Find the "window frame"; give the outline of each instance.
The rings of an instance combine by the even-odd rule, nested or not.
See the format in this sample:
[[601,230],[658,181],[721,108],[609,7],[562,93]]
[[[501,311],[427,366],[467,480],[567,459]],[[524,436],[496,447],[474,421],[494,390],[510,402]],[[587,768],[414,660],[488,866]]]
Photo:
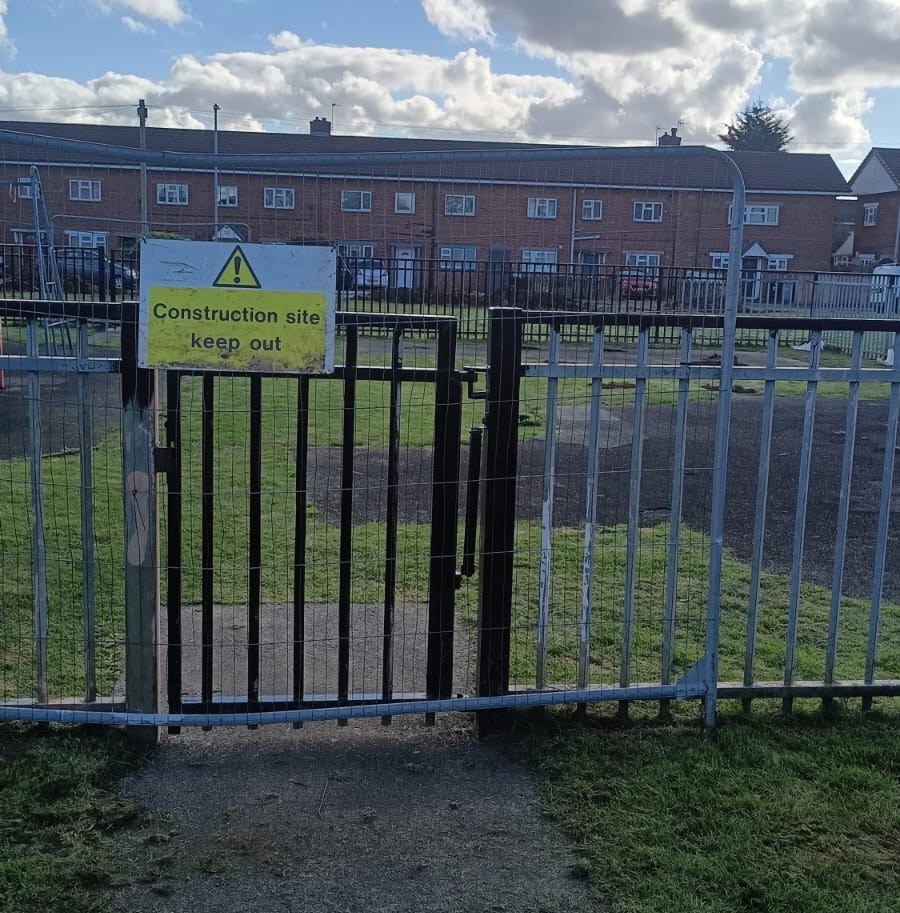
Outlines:
[[[73,178],[68,180],[68,198],[70,201],[87,202],[102,202],[101,180],[87,179]],[[86,196],[81,192],[86,189],[88,194]]]
[[[454,193],[445,193],[444,215],[448,217],[474,217],[476,209],[476,198],[475,194]],[[450,211],[451,199],[459,199],[462,203],[460,211]],[[469,208],[469,201],[471,201],[471,211],[467,211]]]
[[[415,192],[395,192],[394,197],[394,213],[404,215],[412,215],[416,213],[416,196]],[[400,208],[399,202],[401,198],[409,198],[409,208]]]
[[767,258],[767,272],[787,272],[794,255],[788,254],[770,254]]
[[[603,215],[603,199],[590,198],[582,200],[582,211],[581,215],[582,221],[602,221]],[[588,215],[589,208],[593,214]]]
[[[633,221],[637,223],[654,223],[658,224],[663,222],[664,209],[662,201],[633,201]],[[648,206],[650,210],[650,217],[646,217]],[[639,206],[640,208],[640,217],[639,214]]]
[[[189,184],[181,182],[157,182],[156,187],[156,204],[162,206],[189,206]],[[178,199],[170,199],[170,192],[175,189]],[[185,191],[181,200],[181,190]]]
[[558,198],[530,197],[527,199],[526,216],[530,219],[553,220],[557,219],[558,203]]
[[[342,212],[370,213],[372,210],[372,191],[360,190],[340,190],[340,208]],[[360,199],[360,207],[353,207],[346,205],[346,197],[358,195]]]
[[[770,203],[762,204],[746,204],[744,210],[744,225],[751,225],[763,227],[774,227],[779,225],[780,221],[780,204],[774,204]],[[763,210],[763,218],[760,220],[753,219],[751,216],[753,210]],[[728,213],[728,224],[731,225],[733,218],[733,204],[729,204]],[[774,218],[769,218],[769,214],[774,214]]]
[[863,203],[863,227],[873,227],[877,225],[877,219],[879,204],[878,202]]
[[[520,253],[520,271],[524,273],[531,273],[552,274],[557,272],[558,264],[558,248],[521,248]],[[546,255],[546,257],[537,255]]]
[[[223,184],[218,184],[216,189],[217,199],[217,206],[220,208],[237,208],[239,204],[239,189],[237,185]],[[233,203],[223,199],[223,194],[228,193],[229,199],[232,194],[229,192],[233,192]]]
[[[265,186],[263,204],[264,209],[290,211],[295,209],[296,201],[295,189],[292,187],[285,187]],[[279,206],[279,196],[284,201]],[[287,200],[288,196],[290,201],[289,206]]]
[[[101,246],[108,251],[109,231],[103,231],[65,230],[64,233],[66,237],[66,246],[81,249],[95,249]],[[74,235],[78,237],[78,243],[72,243]],[[80,242],[85,239],[89,239],[90,243],[84,244]]]
[[[662,253],[658,251],[623,251],[623,266],[629,269],[640,270],[649,275],[658,276],[662,263]],[[647,262],[638,262],[644,258]]]
[[[357,241],[340,241],[335,243],[336,250],[345,260],[372,259],[376,259],[374,254],[375,246],[375,242],[363,241]],[[353,248],[359,248],[361,252],[353,253]]]
[[[477,269],[477,256],[478,250],[476,245],[445,244],[439,246],[439,258],[440,264],[439,268],[443,271],[462,272],[471,272]],[[462,251],[462,256],[454,256],[454,253]]]
[[[578,250],[576,253],[576,262],[580,267],[589,266],[597,267],[607,265],[608,255],[608,251],[592,250]],[[585,262],[585,256],[597,257],[596,261],[592,263]]]
[[37,234],[41,237],[42,243],[49,246],[51,242],[50,232],[46,229],[42,228],[37,232],[32,228],[11,228],[10,231],[13,237],[13,243],[18,246],[36,246]]

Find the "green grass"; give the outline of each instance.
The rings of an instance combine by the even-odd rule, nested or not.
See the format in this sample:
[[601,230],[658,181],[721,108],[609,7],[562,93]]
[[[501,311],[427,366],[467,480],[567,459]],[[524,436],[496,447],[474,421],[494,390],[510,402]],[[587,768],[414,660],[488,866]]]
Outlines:
[[[77,696],[83,689],[83,646],[78,454],[61,454],[43,459],[50,618],[49,665],[51,695]],[[244,379],[222,380],[216,384],[215,601],[224,604],[244,604],[247,592],[249,383]],[[262,598],[267,602],[289,603],[292,591],[296,382],[267,379],[264,383],[263,449]],[[0,495],[8,507],[0,522],[4,598],[0,621],[0,697],[11,698],[30,696],[33,668],[28,476],[25,460],[0,462]],[[121,465],[119,429],[112,430],[94,451],[97,576],[97,655],[99,692],[109,695],[121,671],[124,636],[123,613]],[[624,528],[600,530],[596,546],[591,676],[593,682],[618,681],[624,583]],[[641,530],[636,585],[634,631],[629,677],[634,682],[660,680],[666,525]],[[560,529],[554,533],[553,578],[548,645],[549,681],[575,682],[583,532]],[[682,674],[702,653],[709,542],[704,535],[685,528],[680,568],[673,675]],[[200,600],[199,379],[184,382],[183,600],[193,604]],[[515,682],[533,682],[539,555],[539,523],[519,522],[512,671]],[[723,593],[721,672],[724,679],[741,679],[749,577],[747,567],[726,552]],[[309,503],[307,600],[326,603],[337,601],[339,536],[335,517],[326,518]],[[784,649],[787,584],[784,576],[764,575],[755,674],[761,680],[780,678]],[[796,672],[798,679],[822,676],[830,592],[808,584],[802,589]],[[354,527],[353,598],[357,603],[377,603],[383,596],[385,525],[381,518]],[[356,476],[363,484],[370,452],[386,449],[389,392],[386,384],[359,384]],[[427,599],[429,524],[400,524],[398,598],[421,603]],[[868,610],[864,600],[842,599],[837,676],[858,679],[862,672]],[[310,422],[312,447],[334,447],[340,442],[341,383],[314,382]],[[404,384],[402,447],[428,447],[433,435],[433,387],[423,384]],[[884,606],[877,669],[900,668],[900,606]],[[476,587],[467,585],[458,595],[459,614],[474,626]],[[477,422],[483,404],[468,404],[464,422]],[[561,383],[561,403],[572,403],[575,392]],[[522,429],[523,436],[541,434],[541,421]],[[543,398],[530,399],[540,416]],[[377,472],[367,484],[384,485]],[[163,534],[161,562],[167,562]],[[322,471],[312,462],[309,473]]]
[[802,713],[789,720],[755,713],[749,717],[725,717],[713,733],[683,724],[656,727],[645,723],[622,730],[569,725],[565,713],[533,717],[534,730],[523,745],[539,777],[543,808],[575,842],[579,860],[572,873],[587,880],[599,908],[615,913],[896,913],[900,908],[900,716],[852,714],[834,723]]
[[[621,526],[600,529],[595,543],[592,611],[591,682],[608,684],[618,682],[623,619],[626,529]],[[567,684],[577,681],[578,624],[581,601],[583,530],[563,529],[554,531],[552,559],[552,584],[547,636],[547,682]],[[660,681],[668,524],[640,529],[636,572],[633,629],[629,677],[632,683]],[[709,541],[704,534],[683,526],[678,579],[673,664],[674,678],[678,678],[704,654]],[[534,684],[537,641],[538,570],[540,558],[540,526],[536,523],[519,523],[514,571],[515,604],[511,645],[511,677],[518,684]],[[720,633],[720,680],[742,681],[750,575],[748,566],[726,550],[723,563]],[[755,675],[757,681],[781,680],[783,675],[789,583],[786,575],[765,573],[761,581]],[[831,589],[806,583],[801,588],[795,671],[796,680],[823,680]],[[835,672],[838,678],[861,679],[864,667],[869,609],[868,600],[844,597],[842,601]],[[886,604],[882,610],[876,667],[889,677],[900,667],[900,605]]]
[[134,763],[120,732],[95,730],[92,734],[79,736],[24,727],[0,726],[0,910],[16,913],[96,913],[112,908],[112,889],[123,880],[110,847],[116,831],[136,819],[134,805],[110,791],[115,780]]

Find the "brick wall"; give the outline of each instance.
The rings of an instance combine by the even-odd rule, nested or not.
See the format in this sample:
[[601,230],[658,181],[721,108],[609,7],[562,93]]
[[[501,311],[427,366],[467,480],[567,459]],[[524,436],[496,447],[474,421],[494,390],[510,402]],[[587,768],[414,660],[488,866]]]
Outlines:
[[[710,267],[710,252],[727,251],[730,193],[718,191],[623,189],[465,182],[236,174],[222,173],[218,183],[238,188],[238,206],[219,208],[219,224],[233,223],[245,238],[248,225],[251,240],[302,243],[373,241],[375,256],[391,256],[395,245],[413,244],[422,258],[439,257],[441,246],[475,246],[478,259],[487,259],[490,247],[508,250],[510,259],[518,262],[524,249],[555,250],[559,264],[569,261],[574,227],[574,251],[602,253],[609,264],[621,264],[627,251],[659,253],[661,265]],[[41,173],[47,205],[56,230],[56,243],[65,243],[64,229],[108,231],[112,250],[139,233],[139,173],[137,169],[42,165]],[[792,254],[791,270],[827,270],[830,264],[836,200],[828,195],[750,194],[748,204],[775,204],[779,206],[778,225],[745,225],[745,247],[757,242],[770,254]],[[213,174],[151,171],[148,179],[150,229],[197,239],[213,237]],[[0,196],[0,223],[6,243],[13,240],[12,229],[32,226],[30,201],[11,202],[7,194]],[[69,200],[68,181],[74,179],[101,181],[100,202]],[[157,201],[157,184],[188,184],[188,205],[160,205]],[[341,210],[341,190],[371,192],[371,212],[349,212]],[[474,216],[453,216],[445,213],[446,194],[474,195]],[[266,186],[294,191],[293,209],[274,209],[263,206]],[[556,218],[528,218],[528,198],[556,199]],[[635,222],[634,202],[662,204],[662,222]],[[415,193],[415,213],[395,213],[395,193]],[[583,219],[583,200],[602,200],[602,220]],[[890,243],[877,241],[892,250],[897,205],[894,199],[893,218],[879,216],[878,232],[890,220]],[[0,165],[0,178],[27,174],[26,168]]]

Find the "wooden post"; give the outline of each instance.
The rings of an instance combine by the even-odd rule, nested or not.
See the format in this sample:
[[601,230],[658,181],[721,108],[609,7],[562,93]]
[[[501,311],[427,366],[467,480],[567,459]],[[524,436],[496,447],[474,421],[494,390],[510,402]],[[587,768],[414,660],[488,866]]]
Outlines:
[[[159,610],[158,511],[154,461],[156,434],[156,372],[137,367],[137,304],[123,303],[122,339],[123,465],[125,557],[126,708],[129,713],[157,713],[159,708]],[[158,727],[135,725],[128,730],[131,737],[145,746],[155,744],[158,739]]]

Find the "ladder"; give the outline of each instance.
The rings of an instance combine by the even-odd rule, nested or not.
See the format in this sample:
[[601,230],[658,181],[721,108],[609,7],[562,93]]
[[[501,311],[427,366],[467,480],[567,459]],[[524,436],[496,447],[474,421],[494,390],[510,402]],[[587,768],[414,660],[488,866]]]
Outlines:
[[[53,231],[48,214],[37,167],[33,165],[30,169],[28,179],[25,183],[30,183],[34,231],[35,255],[38,271],[41,299],[46,300],[64,300],[64,290],[53,244]],[[47,320],[43,322],[44,341],[48,355],[74,356],[74,348],[70,320]]]

